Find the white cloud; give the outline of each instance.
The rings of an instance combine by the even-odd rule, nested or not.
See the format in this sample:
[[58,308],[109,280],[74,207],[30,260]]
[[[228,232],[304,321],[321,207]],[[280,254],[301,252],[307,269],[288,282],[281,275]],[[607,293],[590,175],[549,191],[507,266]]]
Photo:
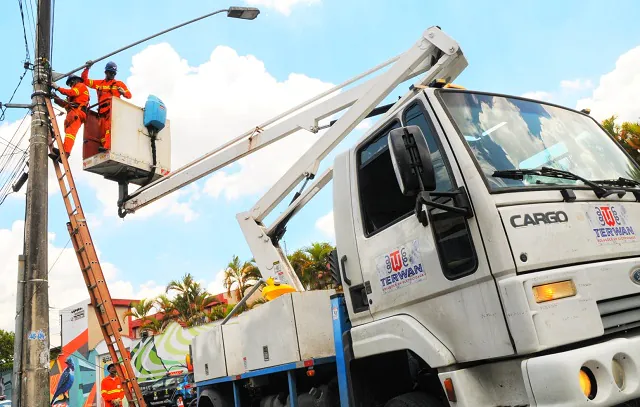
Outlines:
[[319,218],[316,222],[315,226],[321,231],[333,240],[335,240],[334,221],[333,210],[327,214]]
[[214,280],[209,283],[206,287],[207,291],[212,294],[215,295],[226,292],[228,290],[224,286],[224,281],[225,275],[224,270],[221,270],[214,275]]
[[320,3],[321,0],[244,0],[248,5],[257,6],[263,6],[274,9],[279,12],[287,16],[291,15],[291,9],[295,6],[299,4],[305,4],[310,5]]
[[571,91],[575,91],[587,89],[592,88],[593,84],[591,80],[587,79],[586,80],[580,79],[573,80],[562,80],[560,83],[560,87],[565,90]]
[[593,116],[600,120],[615,114],[622,121],[640,121],[640,68],[640,45],[621,55],[617,60],[614,69],[600,78],[598,85],[590,97],[577,101],[577,109],[590,108]]
[[[134,95],[133,102],[142,106],[148,94],[158,95],[165,103],[171,124],[172,144],[172,168],[177,168],[197,158],[274,116],[333,86],[329,83],[300,74],[292,73],[283,81],[279,81],[266,70],[263,62],[250,55],[239,55],[231,48],[224,46],[215,47],[207,62],[193,68],[169,45],[164,43],[149,47],[133,57],[132,76],[126,79]],[[215,197],[224,195],[228,200],[261,192],[274,183],[320,135],[301,131],[269,146],[236,163],[232,167],[217,172],[207,179],[202,192]],[[170,195],[149,206],[156,206]],[[162,64],[162,71],[156,68]]]
[[551,93],[543,91],[533,91],[531,92],[527,92],[521,95],[522,97],[536,100],[545,101],[550,101],[552,97]]

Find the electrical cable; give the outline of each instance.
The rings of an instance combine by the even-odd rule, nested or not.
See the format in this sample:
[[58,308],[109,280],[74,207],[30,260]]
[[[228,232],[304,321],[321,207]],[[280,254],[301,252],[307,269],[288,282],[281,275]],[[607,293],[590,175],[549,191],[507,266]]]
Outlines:
[[34,9],[33,0],[29,0],[27,11],[27,15],[29,20],[30,28],[31,26],[30,34],[31,36],[34,53],[36,48],[35,42],[35,38],[34,34],[36,31],[36,27],[37,27],[35,18],[35,14],[33,10]]
[[[24,17],[23,7],[22,0],[18,0],[19,7],[22,23],[24,39],[26,52],[26,56],[25,61],[30,61],[30,54],[27,37],[26,31],[26,27]],[[34,51],[35,53],[35,48]]]
[[0,205],[3,204],[7,196],[14,192],[12,186],[26,168],[26,163],[28,155],[28,151],[22,149],[19,146],[25,138],[29,129],[27,127],[19,139],[15,141],[17,135],[20,131],[24,122],[29,114],[26,113],[10,140],[0,139],[6,143],[4,148],[0,155],[0,177],[3,181],[0,187]]
[[[28,71],[28,64],[31,58],[30,55],[30,51],[27,36],[27,31],[25,22],[23,4],[22,0],[18,0],[18,2],[20,13],[23,31],[24,42],[25,48],[25,59],[24,64],[25,66],[25,70],[21,76],[17,85],[7,103],[11,103],[23,80],[25,76]],[[5,118],[6,107],[2,107],[0,110],[0,121],[3,121]],[[35,53],[35,47],[34,50]]]
[[50,44],[50,54],[49,52],[50,58],[50,66],[53,66],[53,52],[54,36],[55,16],[55,0],[53,0],[52,5],[52,10],[51,8],[52,13],[51,20]]
[[[50,273],[64,252],[68,245],[71,241],[71,237],[69,239],[65,245],[62,249],[54,262],[47,272],[47,277],[48,277]],[[31,302],[36,294],[39,286],[36,286],[30,299],[29,302]],[[16,319],[20,314],[20,313],[24,311],[25,305],[24,301],[23,304],[20,310],[21,311],[16,312]],[[25,276],[25,281],[26,279],[26,274]],[[23,282],[26,283],[26,281]]]
[[[23,73],[20,77],[19,81],[17,85],[7,103],[11,103],[15,95],[19,88],[22,83],[23,79],[26,75],[29,69],[27,68],[26,67]],[[2,107],[0,110],[0,121],[3,121],[5,118],[6,107]]]

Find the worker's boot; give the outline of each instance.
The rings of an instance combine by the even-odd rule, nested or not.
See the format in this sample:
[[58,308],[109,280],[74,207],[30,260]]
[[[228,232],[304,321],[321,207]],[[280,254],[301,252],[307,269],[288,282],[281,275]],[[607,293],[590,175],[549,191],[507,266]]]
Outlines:
[[[57,163],[62,163],[62,162],[59,149],[54,147],[52,148],[53,152],[48,154],[48,155],[52,160],[57,161],[59,162]],[[69,158],[70,154],[65,152],[67,159]]]
[[55,147],[52,148],[52,153],[49,153],[48,155],[52,160],[57,161],[60,163],[62,163],[59,149]]

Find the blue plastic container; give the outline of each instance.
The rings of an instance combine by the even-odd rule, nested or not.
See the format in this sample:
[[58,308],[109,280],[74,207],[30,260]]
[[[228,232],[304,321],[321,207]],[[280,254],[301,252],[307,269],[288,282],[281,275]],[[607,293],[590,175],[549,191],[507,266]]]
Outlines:
[[166,121],[166,108],[163,102],[155,96],[151,95],[148,98],[144,108],[143,120],[144,126],[148,128],[150,127],[155,129],[159,132],[165,127]]

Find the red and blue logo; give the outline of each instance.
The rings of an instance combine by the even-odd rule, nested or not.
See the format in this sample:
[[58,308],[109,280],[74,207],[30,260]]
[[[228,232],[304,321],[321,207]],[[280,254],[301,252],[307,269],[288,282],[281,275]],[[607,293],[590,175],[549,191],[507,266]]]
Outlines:
[[594,211],[596,219],[593,230],[599,243],[620,243],[624,242],[635,241],[637,237],[633,227],[626,220],[624,208],[621,211],[618,207],[611,205],[594,206]]

